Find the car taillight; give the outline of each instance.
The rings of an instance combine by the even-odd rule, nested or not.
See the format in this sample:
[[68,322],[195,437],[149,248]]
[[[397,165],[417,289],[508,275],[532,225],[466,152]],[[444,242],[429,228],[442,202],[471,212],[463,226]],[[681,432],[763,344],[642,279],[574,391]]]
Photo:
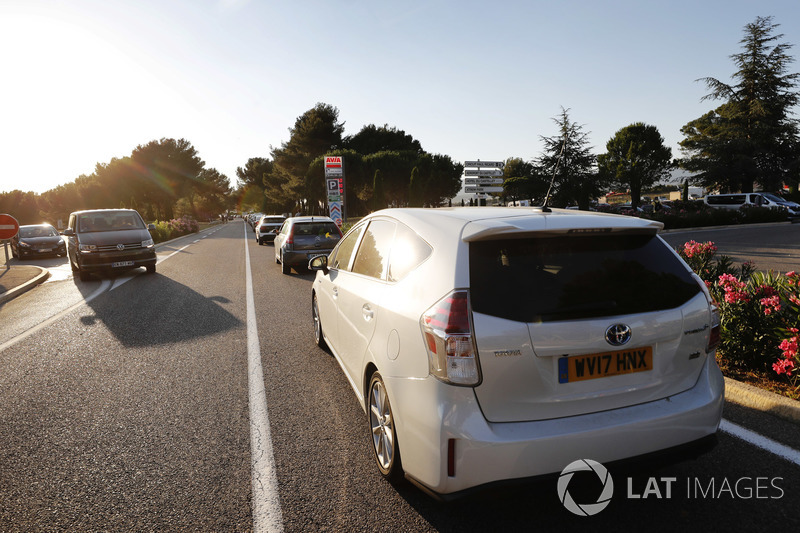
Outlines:
[[428,354],[430,372],[436,378],[451,384],[473,386],[480,382],[480,376],[477,352],[471,330],[469,297],[466,289],[452,292],[436,303],[422,315],[420,322]]
[[293,245],[293,238],[294,228],[291,228],[284,243],[284,244],[289,245]]
[[721,336],[720,329],[721,331],[721,321],[718,307],[715,302],[711,304],[711,326],[706,353],[709,353],[715,349],[720,342]]

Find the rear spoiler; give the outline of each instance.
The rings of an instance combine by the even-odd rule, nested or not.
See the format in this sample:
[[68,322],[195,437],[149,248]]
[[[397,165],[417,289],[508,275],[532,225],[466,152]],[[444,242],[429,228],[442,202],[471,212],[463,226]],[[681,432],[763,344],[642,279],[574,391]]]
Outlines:
[[[602,235],[617,234],[640,235],[656,235],[663,227],[663,223],[639,218],[610,215],[609,219],[602,219],[603,224],[597,224],[598,220],[595,216],[561,217],[547,216],[532,216],[482,220],[471,222],[464,227],[461,239],[466,242],[503,238],[549,237],[571,235],[588,235],[595,234]],[[580,224],[585,220],[585,225]]]

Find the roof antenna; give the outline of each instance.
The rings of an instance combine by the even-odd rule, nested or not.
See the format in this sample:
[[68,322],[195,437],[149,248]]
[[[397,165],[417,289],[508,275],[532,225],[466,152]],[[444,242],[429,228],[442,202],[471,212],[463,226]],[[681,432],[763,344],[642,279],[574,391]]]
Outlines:
[[553,173],[549,187],[543,204],[540,208],[542,212],[548,213],[552,212],[548,205],[557,171],[562,159],[566,144],[569,134],[568,130],[565,135],[559,155],[558,159],[554,168]]

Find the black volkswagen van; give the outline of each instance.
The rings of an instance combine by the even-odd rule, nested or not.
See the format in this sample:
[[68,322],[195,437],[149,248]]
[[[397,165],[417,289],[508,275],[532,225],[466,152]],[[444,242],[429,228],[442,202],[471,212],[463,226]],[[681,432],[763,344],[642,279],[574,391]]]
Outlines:
[[148,231],[156,228],[151,224],[147,225],[136,210],[128,209],[79,210],[70,214],[68,227],[62,234],[67,237],[67,250],[72,271],[78,273],[81,281],[88,281],[90,273],[145,267],[148,273],[155,273],[157,261],[153,239]]

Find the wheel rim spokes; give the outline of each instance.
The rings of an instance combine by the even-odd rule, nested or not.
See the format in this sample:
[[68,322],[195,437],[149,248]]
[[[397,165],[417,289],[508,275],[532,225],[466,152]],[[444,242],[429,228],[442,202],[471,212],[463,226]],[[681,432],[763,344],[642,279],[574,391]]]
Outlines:
[[381,383],[377,382],[373,386],[371,393],[370,410],[370,416],[373,440],[374,447],[377,459],[383,469],[387,469],[392,465],[394,447],[393,442],[393,423],[385,390]]

